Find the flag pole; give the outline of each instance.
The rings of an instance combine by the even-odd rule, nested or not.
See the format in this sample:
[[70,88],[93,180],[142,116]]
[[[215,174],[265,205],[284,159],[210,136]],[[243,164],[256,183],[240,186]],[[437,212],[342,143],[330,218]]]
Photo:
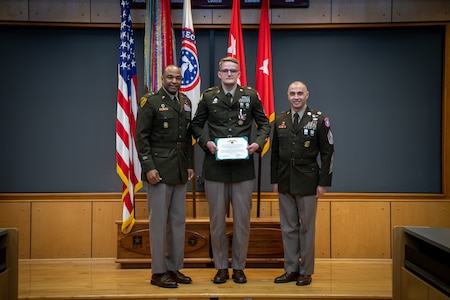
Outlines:
[[[192,195],[193,213],[193,217],[195,220],[196,216],[196,175],[194,175],[194,177],[192,180]],[[195,173],[195,145],[192,145],[192,165]]]
[[[180,88],[180,91],[186,94],[191,101],[191,116],[194,117],[195,115],[200,97],[200,88],[201,82],[199,61],[198,58],[195,34],[192,17],[191,6],[191,0],[184,0],[183,3],[182,39],[181,44],[181,48],[180,67],[182,75],[182,80]],[[192,180],[192,188],[193,218],[196,218],[196,175]],[[192,149],[191,154],[192,167],[195,171],[195,151],[194,147],[196,142],[193,138],[191,145]]]
[[257,218],[261,217],[260,216],[260,211],[261,193],[261,164],[262,158],[261,153],[259,153],[258,158],[258,177],[257,194]]
[[[268,118],[270,125],[274,119],[274,104],[272,70],[272,60],[270,34],[269,12],[270,0],[262,0],[261,7],[260,24],[258,36],[258,50],[256,64],[256,89],[260,95],[266,115]],[[270,135],[264,145],[259,157],[258,184],[257,216],[259,216],[260,210],[261,175],[261,167],[262,169],[261,159],[269,149],[270,145]]]

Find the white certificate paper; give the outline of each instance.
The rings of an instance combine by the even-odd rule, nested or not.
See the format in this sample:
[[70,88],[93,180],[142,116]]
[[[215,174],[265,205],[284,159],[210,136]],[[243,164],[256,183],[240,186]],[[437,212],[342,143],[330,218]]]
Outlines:
[[249,159],[249,156],[247,148],[248,144],[248,140],[247,137],[232,137],[230,138],[215,138],[215,142],[218,149],[216,152],[216,160],[234,160]]

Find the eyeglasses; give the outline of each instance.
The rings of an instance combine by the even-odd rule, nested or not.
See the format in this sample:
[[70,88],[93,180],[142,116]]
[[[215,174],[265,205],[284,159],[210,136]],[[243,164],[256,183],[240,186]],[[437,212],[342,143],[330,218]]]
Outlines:
[[236,69],[221,69],[220,71],[221,73],[225,73],[225,74],[230,72],[231,73],[233,74],[238,72],[238,70]]

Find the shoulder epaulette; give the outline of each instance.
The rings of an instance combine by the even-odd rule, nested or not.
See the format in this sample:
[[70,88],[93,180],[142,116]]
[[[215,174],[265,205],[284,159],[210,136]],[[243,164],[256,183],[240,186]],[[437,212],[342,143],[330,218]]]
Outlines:
[[203,93],[212,92],[210,91],[220,90],[220,87],[218,86],[214,86],[212,87],[211,87],[205,90]]
[[156,94],[156,93],[152,91],[150,92],[149,92],[145,94],[140,98],[139,105],[141,107],[143,107],[152,96]]

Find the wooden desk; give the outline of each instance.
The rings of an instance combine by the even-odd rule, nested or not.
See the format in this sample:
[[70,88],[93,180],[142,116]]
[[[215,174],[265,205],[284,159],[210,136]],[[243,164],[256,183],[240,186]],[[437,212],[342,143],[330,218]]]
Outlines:
[[394,232],[393,273],[393,300],[450,300],[450,228],[408,227],[395,227]]

